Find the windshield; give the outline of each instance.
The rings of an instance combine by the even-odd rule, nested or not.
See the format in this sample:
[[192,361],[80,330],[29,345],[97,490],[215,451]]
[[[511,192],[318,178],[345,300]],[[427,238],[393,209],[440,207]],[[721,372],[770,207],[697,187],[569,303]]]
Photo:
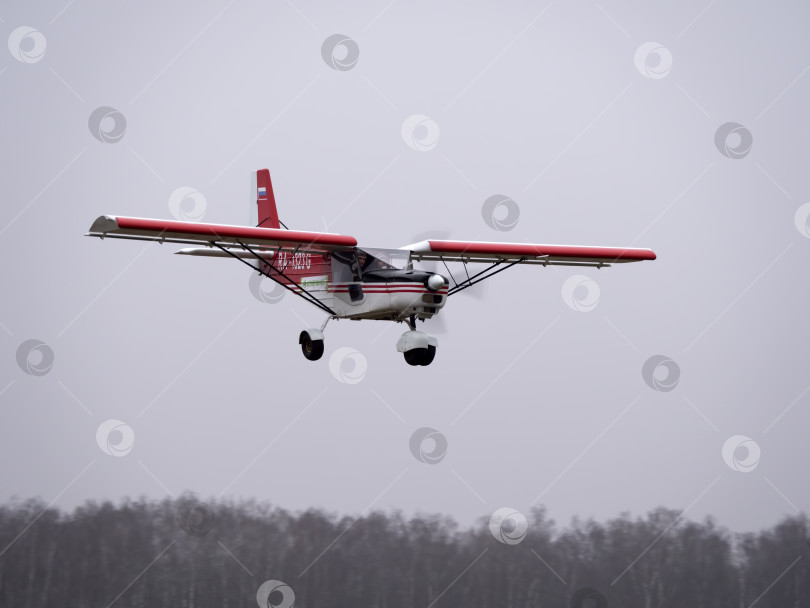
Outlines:
[[379,270],[394,269],[407,269],[410,252],[406,250],[392,249],[370,248],[361,249],[357,249],[358,260],[364,272]]

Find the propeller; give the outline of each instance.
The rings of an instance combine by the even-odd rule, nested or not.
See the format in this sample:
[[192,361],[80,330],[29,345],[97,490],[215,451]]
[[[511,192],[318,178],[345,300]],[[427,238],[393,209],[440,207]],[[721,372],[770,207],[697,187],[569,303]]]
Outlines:
[[[444,276],[448,279],[451,289],[454,285],[452,277],[447,276],[448,271],[444,264],[436,261],[415,261],[413,267]],[[445,317],[444,308],[424,324],[430,333],[440,335],[448,333],[448,325]],[[445,229],[438,229],[420,233],[414,236],[411,242],[416,243],[428,240],[450,240],[451,232]],[[485,290],[481,284],[477,284],[464,290],[459,294],[482,300],[485,296]],[[456,263],[459,269],[453,268],[453,275],[460,281],[467,279],[461,264]]]
[[[448,270],[443,263],[435,261],[422,261],[413,263],[416,268],[439,274],[446,277],[449,281],[450,287],[454,286],[453,279],[447,275]],[[425,231],[414,236],[411,242],[416,243],[428,240],[449,240],[451,233],[449,230],[439,229],[437,230]],[[479,300],[484,298],[486,294],[486,290],[482,282],[474,285],[459,293]],[[455,263],[458,269],[452,268],[453,274],[459,282],[467,279],[463,267],[460,263]]]

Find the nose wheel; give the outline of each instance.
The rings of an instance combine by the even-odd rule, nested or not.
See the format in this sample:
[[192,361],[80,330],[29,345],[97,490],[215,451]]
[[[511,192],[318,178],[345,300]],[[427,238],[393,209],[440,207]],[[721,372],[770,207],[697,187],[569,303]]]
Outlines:
[[436,354],[436,347],[431,345],[426,348],[418,348],[412,349],[403,353],[406,362],[412,366],[426,366],[431,364]]
[[404,333],[397,342],[397,350],[403,353],[404,358],[407,363],[412,366],[426,366],[431,364],[435,357],[438,344],[438,340],[434,337],[428,335],[420,331],[412,330]]

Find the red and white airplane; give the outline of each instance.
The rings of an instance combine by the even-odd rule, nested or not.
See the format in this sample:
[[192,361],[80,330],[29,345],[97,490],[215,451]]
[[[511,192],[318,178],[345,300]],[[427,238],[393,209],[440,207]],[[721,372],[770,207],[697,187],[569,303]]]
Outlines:
[[[396,346],[410,365],[429,365],[434,359],[438,343],[436,338],[416,329],[416,321],[430,319],[444,307],[449,297],[517,264],[605,267],[614,264],[657,259],[650,249],[435,240],[426,240],[396,249],[360,248],[354,237],[330,233],[296,231],[283,228],[278,216],[269,170],[263,169],[252,174],[252,187],[256,195],[255,226],[220,225],[104,215],[94,221],[87,236],[176,243],[196,246],[175,252],[186,255],[235,258],[328,314],[321,327],[303,330],[298,338],[304,355],[309,360],[320,359],[324,351],[324,329],[330,319],[367,319],[403,322],[410,328],[399,339]],[[443,262],[449,277],[425,270],[414,269],[413,262]],[[459,280],[449,271],[448,263],[463,263],[464,277]],[[469,274],[468,265],[484,265],[483,269]]]

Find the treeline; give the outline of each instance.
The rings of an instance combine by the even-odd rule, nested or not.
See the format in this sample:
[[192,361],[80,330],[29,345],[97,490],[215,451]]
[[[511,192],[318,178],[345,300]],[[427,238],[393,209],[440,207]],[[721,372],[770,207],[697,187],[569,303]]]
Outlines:
[[187,497],[159,502],[127,500],[118,505],[90,502],[66,514],[37,501],[15,502],[0,508],[0,606],[34,608],[208,608],[263,607],[298,608],[587,608],[649,608],[810,607],[810,548],[804,516],[788,517],[769,530],[739,535],[729,533],[709,519],[700,524],[679,518],[679,512],[660,508],[641,518],[621,517],[602,523],[576,520],[560,530],[541,508],[529,513],[526,536],[516,543],[514,520],[502,523],[509,544],[497,539],[487,517],[471,529],[461,529],[451,518],[375,512],[359,518],[339,517],[316,510],[292,513],[257,502],[200,501]]

